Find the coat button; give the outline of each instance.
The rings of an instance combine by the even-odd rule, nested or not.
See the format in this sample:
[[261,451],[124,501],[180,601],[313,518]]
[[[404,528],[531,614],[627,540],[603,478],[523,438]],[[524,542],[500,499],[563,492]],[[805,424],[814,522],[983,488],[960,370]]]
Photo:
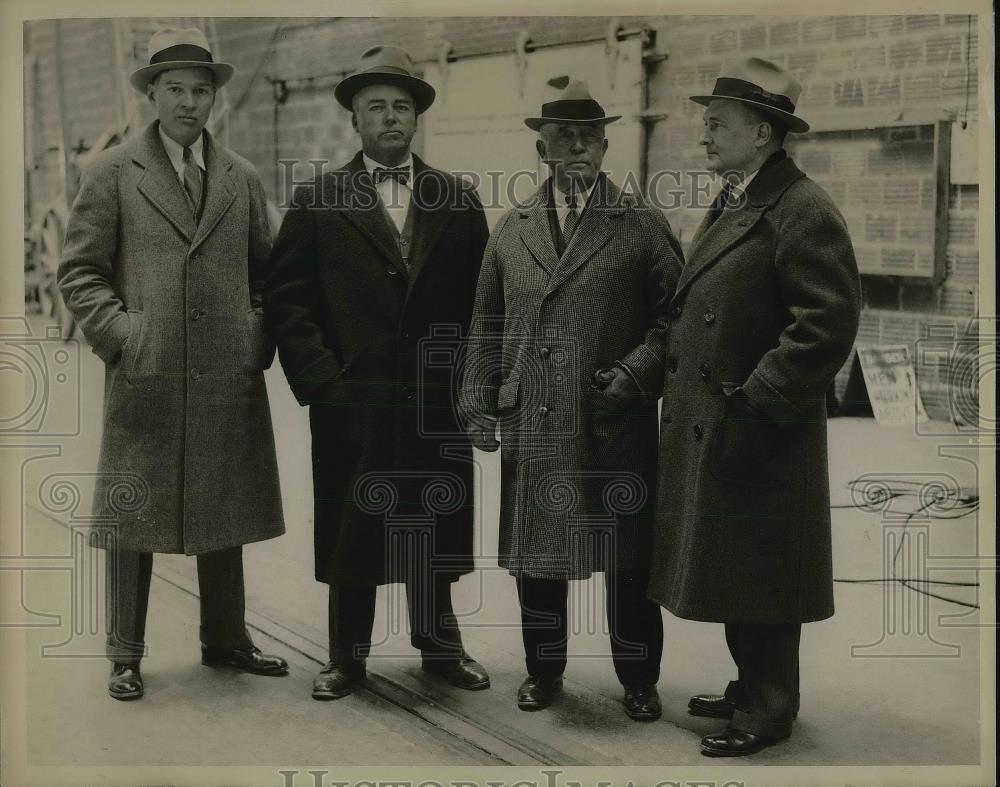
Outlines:
[[681,308],[679,305],[675,305],[671,311],[671,320],[675,321],[680,318],[681,312]]
[[668,370],[672,373],[676,373],[678,368],[678,363],[676,357],[671,357],[668,361]]
[[387,274],[393,276],[398,275],[399,271],[392,265],[387,265],[386,270]]
[[711,376],[710,368],[707,364],[703,363],[700,367],[699,371],[701,376],[703,380],[708,381]]
[[543,405],[539,407],[538,413],[540,417],[544,418],[550,413],[549,408]]
[[201,374],[200,370],[196,368],[191,368],[190,375],[192,379],[196,380],[200,378]]
[[203,313],[197,308],[192,308],[190,314],[192,321],[197,321]]
[[703,430],[701,425],[696,424],[693,429],[694,436],[696,440],[701,440],[703,436]]
[[704,315],[704,320],[707,325],[713,323],[716,317],[715,313],[711,310],[707,310]]
[[549,348],[542,346],[539,351],[540,355],[543,359],[548,359],[550,355],[550,351]]

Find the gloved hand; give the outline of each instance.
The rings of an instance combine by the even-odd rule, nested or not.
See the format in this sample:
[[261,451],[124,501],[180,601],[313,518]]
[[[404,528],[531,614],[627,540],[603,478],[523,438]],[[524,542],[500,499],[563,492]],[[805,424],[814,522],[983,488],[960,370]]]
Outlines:
[[496,416],[469,416],[466,425],[466,434],[474,448],[487,452],[494,452],[499,448],[500,444],[496,437],[496,431],[498,420]]

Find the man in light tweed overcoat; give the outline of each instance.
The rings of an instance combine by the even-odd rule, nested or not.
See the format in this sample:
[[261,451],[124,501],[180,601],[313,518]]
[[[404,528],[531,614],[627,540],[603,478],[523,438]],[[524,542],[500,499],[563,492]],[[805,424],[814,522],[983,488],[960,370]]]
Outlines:
[[[460,402],[474,446],[489,452],[501,447],[500,563],[516,578],[528,675],[517,693],[522,710],[544,709],[557,696],[566,664],[568,580],[588,579],[595,570],[605,572],[614,667],[625,689],[625,711],[641,721],[660,717],[656,688],[662,644],[661,612],[646,596],[657,441],[657,402],[664,374],[662,355],[667,306],[681,269],[680,250],[663,215],[618,189],[600,169],[608,145],[604,126],[613,121],[581,82],[571,82],[558,99],[543,105],[541,115],[524,121],[540,134],[535,146],[552,174],[528,203],[504,214],[491,235],[480,276]],[[499,423],[502,447],[495,437]]]

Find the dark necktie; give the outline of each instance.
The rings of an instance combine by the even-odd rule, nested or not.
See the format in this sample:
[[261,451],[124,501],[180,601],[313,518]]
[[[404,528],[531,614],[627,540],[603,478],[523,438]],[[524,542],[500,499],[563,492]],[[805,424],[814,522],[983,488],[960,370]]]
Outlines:
[[183,175],[183,185],[195,216],[197,216],[200,210],[203,190],[203,178],[201,169],[195,161],[190,147],[185,147],[183,153],[184,170]]
[[565,217],[562,232],[562,237],[563,241],[562,245],[563,251],[568,247],[574,231],[579,219],[579,213],[577,209],[577,202],[576,193],[565,196],[566,203],[569,209]]
[[713,202],[708,212],[708,224],[711,225],[719,218],[726,207],[730,206],[733,192],[733,185],[730,181],[726,180],[723,187]]
[[409,178],[410,171],[409,167],[404,166],[393,168],[376,167],[373,172],[373,178],[375,185],[379,185],[383,180],[395,180],[402,185],[407,186]]

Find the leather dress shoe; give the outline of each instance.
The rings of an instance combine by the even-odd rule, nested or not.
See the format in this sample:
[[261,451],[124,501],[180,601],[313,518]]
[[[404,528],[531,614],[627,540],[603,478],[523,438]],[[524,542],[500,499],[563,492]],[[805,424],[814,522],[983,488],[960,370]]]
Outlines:
[[759,735],[739,730],[728,729],[723,732],[706,736],[701,739],[701,751],[703,755],[714,757],[730,757],[751,755],[777,742],[779,738]]
[[346,663],[335,661],[328,661],[314,680],[311,696],[317,700],[335,700],[351,694],[355,688],[364,682],[366,674],[364,663]]
[[144,689],[143,681],[138,664],[130,664],[114,662],[111,668],[110,677],[108,681],[108,690],[111,697],[118,700],[131,700],[143,697]]
[[452,685],[458,688],[469,690],[481,690],[490,687],[490,678],[484,667],[469,655],[463,651],[460,656],[451,658],[435,658],[427,655],[422,658],[422,670],[443,677]]
[[256,646],[249,649],[215,649],[202,645],[202,664],[206,666],[232,666],[253,674],[271,676],[281,676],[288,674],[288,664],[282,657],[264,654]]
[[520,686],[517,693],[517,703],[520,710],[531,711],[544,709],[552,703],[562,687],[562,677],[548,678],[537,678],[529,675]]
[[705,694],[699,694],[690,698],[688,705],[688,711],[692,715],[716,718],[731,718],[735,710],[735,703],[723,695]]
[[652,684],[636,684],[624,686],[624,696],[625,712],[631,719],[639,721],[654,721],[660,718],[662,713],[662,707],[656,686]]

